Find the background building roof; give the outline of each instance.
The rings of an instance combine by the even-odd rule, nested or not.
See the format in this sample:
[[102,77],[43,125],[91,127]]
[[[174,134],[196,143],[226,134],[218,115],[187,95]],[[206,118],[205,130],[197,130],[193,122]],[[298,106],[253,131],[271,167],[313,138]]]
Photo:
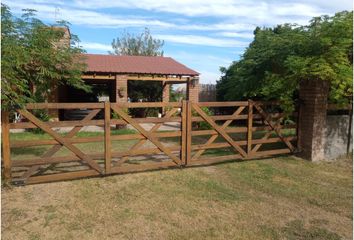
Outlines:
[[173,59],[169,57],[153,56],[121,56],[113,55],[91,54],[83,54],[85,61],[87,65],[87,72],[115,73],[145,74],[175,75],[181,75],[196,76],[200,74]]

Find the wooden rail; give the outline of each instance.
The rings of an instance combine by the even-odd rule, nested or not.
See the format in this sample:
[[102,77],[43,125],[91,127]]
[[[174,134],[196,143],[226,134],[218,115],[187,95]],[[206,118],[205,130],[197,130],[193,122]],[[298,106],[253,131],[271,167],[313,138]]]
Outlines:
[[[269,111],[270,107],[279,108],[276,102],[257,102],[249,100],[241,102],[211,102],[195,103],[188,101],[172,103],[61,103],[31,103],[26,105],[24,109],[17,109],[25,121],[10,124],[9,112],[2,112],[2,154],[4,174],[5,179],[21,184],[47,182],[138,171],[211,164],[227,161],[267,157],[279,154],[287,154],[296,151],[297,132],[296,113],[289,115],[273,110]],[[70,121],[45,122],[38,118],[33,111],[39,109],[45,110],[58,109],[84,109],[89,110],[87,115],[80,120]],[[47,134],[48,139],[27,140],[23,139],[17,140],[11,139],[11,129],[34,129],[38,128]],[[163,117],[134,118],[128,115],[126,110],[133,108],[164,108],[166,111]],[[87,126],[101,127],[102,135],[80,137],[76,135]],[[36,148],[39,146],[44,152],[35,153],[33,158],[26,156],[22,160],[15,153],[19,149]],[[112,127],[118,125],[128,125],[134,128],[135,132],[115,135]],[[120,149],[118,143],[131,143],[130,149]],[[160,127],[173,123],[174,129],[162,131]],[[81,146],[102,146],[101,150],[85,148]],[[71,128],[65,133],[57,133],[62,127]],[[204,111],[208,108],[219,115],[211,115]],[[99,119],[98,113],[103,112],[103,119]],[[147,129],[145,124],[153,125],[151,129]],[[212,109],[227,109],[220,112]],[[119,119],[112,117],[114,112]],[[285,117],[289,123],[285,124]]]

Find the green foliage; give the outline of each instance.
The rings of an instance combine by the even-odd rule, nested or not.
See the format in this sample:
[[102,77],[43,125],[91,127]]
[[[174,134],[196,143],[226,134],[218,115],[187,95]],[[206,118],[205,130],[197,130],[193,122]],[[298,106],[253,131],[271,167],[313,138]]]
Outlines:
[[[33,114],[39,119],[45,122],[46,122],[50,120],[50,117],[47,110],[41,109],[35,109],[34,111],[33,109]],[[31,128],[27,130],[30,132],[32,132],[36,134],[44,134],[45,132],[40,128]]]
[[123,33],[123,35],[113,40],[111,44],[114,52],[109,52],[110,54],[117,55],[124,55],[147,56],[163,56],[163,51],[159,50],[164,46],[164,41],[157,39],[155,39],[151,36],[149,28],[145,28],[144,32],[139,35],[134,35],[127,32]]
[[179,102],[182,98],[182,100],[186,100],[186,94],[182,93],[184,92],[179,92],[173,89],[171,84],[170,89],[170,102]]
[[[213,129],[211,125],[208,123],[204,121],[200,122],[196,122],[194,126],[200,130],[208,130]],[[204,112],[205,113],[209,116],[212,116],[213,114],[211,110],[207,107],[201,107],[201,108]],[[192,116],[200,116],[194,109],[192,112]]]
[[235,61],[227,68],[220,68],[223,75],[217,85],[217,95],[219,100],[243,100],[249,98],[271,100],[281,100],[284,109],[289,111],[293,110],[293,102],[297,99],[299,83],[303,81],[309,81],[316,79],[330,82],[330,93],[329,100],[334,103],[347,103],[352,95],[352,79],[353,73],[352,66],[353,30],[352,26],[353,18],[353,12],[342,11],[331,17],[325,16],[313,18],[308,26],[302,26],[291,24],[279,25],[273,28],[256,28],[254,32],[255,37],[239,61]]
[[8,6],[1,4],[1,26],[2,30],[1,37],[1,53],[2,57],[1,61],[2,69],[1,74],[2,84],[1,93],[2,109],[8,109],[20,107],[27,102],[41,102],[47,100],[51,93],[51,91],[61,84],[66,84],[73,87],[89,91],[89,87],[85,84],[81,78],[81,74],[85,68],[85,64],[80,59],[80,55],[83,51],[82,49],[74,46],[78,41],[77,36],[71,34],[71,46],[59,43],[64,35],[63,27],[67,27],[67,23],[62,21],[52,26],[46,25],[35,17],[35,10],[27,9],[23,10],[23,14],[19,19],[13,16]]

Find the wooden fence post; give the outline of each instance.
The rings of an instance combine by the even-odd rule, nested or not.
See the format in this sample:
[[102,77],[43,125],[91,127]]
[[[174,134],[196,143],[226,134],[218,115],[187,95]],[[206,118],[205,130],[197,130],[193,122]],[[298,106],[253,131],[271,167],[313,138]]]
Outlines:
[[192,136],[192,105],[190,100],[189,100],[187,101],[186,102],[186,139],[185,143],[186,147],[185,151],[186,151],[185,165],[188,165],[190,162],[191,158],[191,154]]
[[11,166],[10,147],[10,138],[9,119],[9,112],[5,111],[3,111],[1,112],[2,132],[2,146],[3,162],[4,172],[4,176],[6,180],[11,180]]
[[248,121],[247,142],[247,157],[249,158],[251,157],[252,145],[252,137],[253,119],[253,104],[252,100],[248,100]]
[[107,101],[104,104],[104,124],[105,148],[105,173],[108,174],[111,172],[111,131],[110,127],[111,117],[110,103],[111,102]]
[[181,151],[180,156],[181,154],[182,165],[186,165],[186,147],[187,129],[187,102],[188,101],[184,100],[182,102],[182,108],[181,115],[182,119],[181,128]]

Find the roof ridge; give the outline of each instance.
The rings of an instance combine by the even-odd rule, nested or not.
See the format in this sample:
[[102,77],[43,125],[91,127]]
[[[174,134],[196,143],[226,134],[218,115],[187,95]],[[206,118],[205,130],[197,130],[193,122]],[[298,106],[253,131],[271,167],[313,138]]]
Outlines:
[[170,58],[174,59],[172,57],[162,56],[151,56],[135,55],[123,55],[107,54],[103,54],[87,53],[81,53],[84,55],[88,55],[103,56],[121,57],[150,57],[165,58]]

